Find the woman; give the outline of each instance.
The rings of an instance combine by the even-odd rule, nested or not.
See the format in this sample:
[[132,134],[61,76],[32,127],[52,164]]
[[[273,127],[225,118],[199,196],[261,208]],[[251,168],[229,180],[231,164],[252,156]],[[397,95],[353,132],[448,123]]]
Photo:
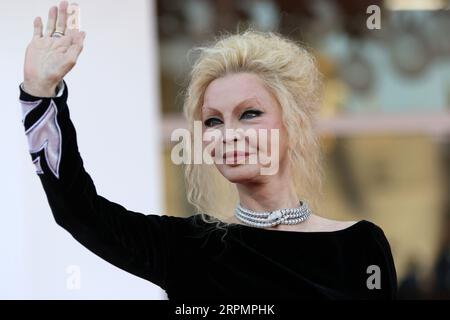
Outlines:
[[[131,211],[98,195],[91,179],[84,169],[78,150],[75,129],[70,119],[67,105],[68,89],[63,77],[73,68],[82,49],[85,32],[66,29],[67,2],[61,2],[59,6],[50,8],[45,34],[40,17],[34,20],[34,36],[26,51],[23,83],[19,86],[24,123],[31,155],[57,223],[71,233],[74,238],[100,257],[129,272],[152,282],[166,290],[169,299],[186,298],[216,299],[220,298],[335,299],[393,299],[396,293],[396,273],[388,241],[379,227],[368,221],[337,221],[319,217],[312,208],[320,190],[320,168],[317,138],[311,128],[318,100],[319,75],[311,55],[296,44],[275,34],[251,32],[225,37],[210,47],[201,48],[201,53],[193,68],[185,102],[184,111],[193,132],[196,122],[201,121],[204,149],[214,164],[186,164],[186,175],[189,201],[201,212],[186,218],[143,214]],[[234,188],[235,201],[227,201],[235,210],[216,202],[218,192],[223,192],[223,182]],[[220,133],[210,145],[205,137],[208,133]],[[263,173],[269,167],[262,159],[271,159],[272,173]],[[248,132],[268,132],[251,140]],[[259,156],[256,162],[250,162],[254,155]]]

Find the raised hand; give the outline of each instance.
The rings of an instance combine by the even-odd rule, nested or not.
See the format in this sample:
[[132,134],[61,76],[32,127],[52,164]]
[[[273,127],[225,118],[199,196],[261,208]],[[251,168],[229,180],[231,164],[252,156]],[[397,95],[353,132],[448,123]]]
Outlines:
[[47,24],[44,35],[42,21],[40,17],[36,17],[34,21],[34,32],[33,37],[26,50],[24,68],[24,76],[23,87],[25,91],[32,95],[42,97],[51,97],[55,95],[55,90],[58,84],[69,71],[74,67],[83,48],[83,44],[86,32],[82,32],[77,29],[67,29],[67,9],[68,5],[67,1],[61,1],[58,7],[54,6],[49,9]]

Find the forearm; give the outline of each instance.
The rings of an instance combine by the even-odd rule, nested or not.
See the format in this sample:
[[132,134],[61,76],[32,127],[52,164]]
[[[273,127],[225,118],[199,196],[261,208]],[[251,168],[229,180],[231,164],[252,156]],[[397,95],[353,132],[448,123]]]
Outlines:
[[[28,93],[23,83],[20,89],[20,99],[23,115],[23,122],[29,146],[30,155],[36,167],[36,171],[40,178],[52,208],[57,201],[67,201],[85,191],[82,181],[87,181],[87,174],[84,170],[82,161],[78,149],[75,129],[71,121],[67,104],[68,91],[66,83],[61,81],[53,97],[38,97]],[[66,206],[65,210],[52,210],[58,223],[64,221],[71,210]],[[96,196],[95,188],[91,188],[90,193],[85,200],[93,201]]]
[[[67,105],[68,91],[67,84],[62,80],[58,86],[54,97],[39,97],[33,96],[26,92],[21,84],[20,98],[23,114],[23,120],[31,157],[46,194],[56,222],[72,233],[82,229],[88,229],[95,233],[95,227],[100,229],[98,235],[102,234],[104,237],[114,237],[116,233],[110,226],[118,225],[113,220],[126,219],[128,215],[127,210],[119,205],[111,202],[98,195],[93,181],[84,168],[83,161],[79,152],[75,128],[70,118],[69,109]],[[107,241],[115,241],[112,238]]]

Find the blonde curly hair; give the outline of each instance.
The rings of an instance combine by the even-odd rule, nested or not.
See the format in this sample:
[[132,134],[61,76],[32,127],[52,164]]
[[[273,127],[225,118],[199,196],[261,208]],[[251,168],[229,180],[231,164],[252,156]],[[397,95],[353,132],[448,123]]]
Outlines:
[[[194,120],[201,120],[201,108],[206,89],[212,81],[228,74],[244,72],[258,75],[274,95],[281,107],[283,124],[287,130],[289,143],[288,152],[289,161],[293,174],[294,185],[299,197],[308,201],[313,210],[318,210],[318,203],[322,193],[322,172],[320,147],[318,138],[313,128],[313,124],[318,108],[321,77],[312,54],[301,45],[276,33],[247,30],[241,33],[221,35],[212,45],[193,48],[199,54],[190,74],[190,81],[186,91],[183,110],[193,137]],[[213,165],[201,164],[185,164],[185,180],[188,200],[200,213],[203,221],[209,223],[215,222],[217,227],[221,229],[229,224],[221,222],[218,218],[229,217],[238,200],[237,187],[225,179]],[[225,201],[219,202],[218,195],[226,193]]]

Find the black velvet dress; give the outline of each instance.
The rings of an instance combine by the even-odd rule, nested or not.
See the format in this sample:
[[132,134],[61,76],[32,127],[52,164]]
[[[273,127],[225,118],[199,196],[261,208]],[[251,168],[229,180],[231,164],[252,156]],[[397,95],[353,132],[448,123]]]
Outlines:
[[23,121],[29,144],[30,153],[45,192],[56,222],[93,253],[121,269],[148,280],[164,289],[170,299],[275,299],[392,299],[396,297],[397,283],[395,268],[389,244],[382,230],[371,222],[363,220],[345,229],[331,232],[301,232],[261,229],[239,224],[230,224],[227,233],[202,221],[199,213],[188,217],[179,217],[133,212],[98,195],[92,179],[85,170],[78,149],[75,129],[70,119],[67,103],[68,91],[66,83],[61,82],[58,96],[53,98],[40,98],[29,95],[20,88],[20,100],[23,112]]

